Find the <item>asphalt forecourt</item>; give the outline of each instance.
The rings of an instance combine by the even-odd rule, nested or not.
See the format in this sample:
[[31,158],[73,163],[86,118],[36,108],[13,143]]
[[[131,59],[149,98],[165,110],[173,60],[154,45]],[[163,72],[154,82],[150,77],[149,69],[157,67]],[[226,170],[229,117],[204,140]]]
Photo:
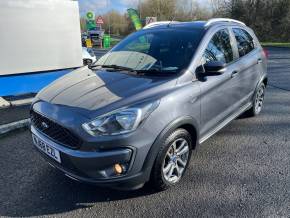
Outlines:
[[290,77],[289,50],[276,48],[270,49],[269,72],[269,85],[262,114],[255,118],[241,118],[234,121],[195,150],[188,170],[182,182],[176,187],[163,192],[156,193],[149,187],[145,187],[140,190],[130,192],[118,191],[81,184],[67,178],[44,162],[33,147],[30,132],[22,129],[0,137],[0,166],[2,166],[0,173],[0,216],[9,216],[13,217],[30,216],[77,217],[81,216],[96,217],[190,217],[205,216],[209,217],[218,216],[267,217],[286,216],[290,215],[290,137],[289,133],[290,127]]

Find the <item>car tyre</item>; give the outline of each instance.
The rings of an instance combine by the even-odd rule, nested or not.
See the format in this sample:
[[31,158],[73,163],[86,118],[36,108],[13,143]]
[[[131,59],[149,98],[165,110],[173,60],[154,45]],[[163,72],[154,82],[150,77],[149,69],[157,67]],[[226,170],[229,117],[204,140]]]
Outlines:
[[175,185],[180,181],[184,174],[187,168],[190,161],[192,150],[192,138],[190,134],[184,129],[179,128],[172,132],[169,136],[165,137],[156,158],[151,174],[150,183],[152,187],[159,191],[165,190]]
[[254,117],[260,114],[263,107],[265,92],[266,87],[264,83],[261,83],[258,87],[255,93],[255,95],[253,101],[253,105],[247,112],[246,110],[246,115],[249,117]]

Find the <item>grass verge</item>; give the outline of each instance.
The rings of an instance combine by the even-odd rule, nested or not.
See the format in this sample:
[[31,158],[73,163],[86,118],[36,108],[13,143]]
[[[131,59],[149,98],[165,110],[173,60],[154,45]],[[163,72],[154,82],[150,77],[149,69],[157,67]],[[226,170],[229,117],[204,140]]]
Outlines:
[[290,42],[285,43],[283,42],[284,43],[280,42],[262,42],[262,44],[261,42],[262,46],[267,46],[282,47],[290,47]]

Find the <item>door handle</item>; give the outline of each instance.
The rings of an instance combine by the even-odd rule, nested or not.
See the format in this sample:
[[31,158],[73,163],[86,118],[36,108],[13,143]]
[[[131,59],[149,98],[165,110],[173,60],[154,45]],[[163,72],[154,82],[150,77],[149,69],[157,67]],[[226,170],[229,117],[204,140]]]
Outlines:
[[233,78],[240,72],[236,71],[233,71],[231,74],[231,78]]
[[257,64],[259,64],[263,62],[263,60],[259,58],[257,61]]

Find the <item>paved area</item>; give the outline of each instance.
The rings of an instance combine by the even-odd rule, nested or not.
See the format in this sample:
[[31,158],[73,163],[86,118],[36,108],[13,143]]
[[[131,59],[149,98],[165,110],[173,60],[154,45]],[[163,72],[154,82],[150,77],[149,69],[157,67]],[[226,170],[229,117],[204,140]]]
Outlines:
[[0,108],[6,108],[10,106],[10,103],[1,97],[0,98]]
[[288,48],[278,48],[270,47],[272,48],[267,48],[269,51],[269,80],[271,85],[290,91],[290,83],[289,85],[290,77],[290,49]]
[[[30,105],[26,105],[22,106],[17,106],[11,107],[4,109],[0,109],[0,125],[6,124],[20,120],[26,119],[29,118],[29,111]],[[1,140],[0,143],[1,145]]]
[[106,54],[108,50],[106,49],[100,49],[94,48],[93,50],[97,58],[99,58],[105,54]]
[[[132,192],[123,192],[85,185],[68,179],[45,163],[33,148],[29,131],[19,131],[0,139],[0,164],[1,168],[0,173],[0,216],[10,216],[14,217],[23,216],[84,217],[193,217],[201,216],[206,217],[228,217],[232,216],[249,217],[289,217],[290,211],[290,92],[285,90],[290,90],[290,69],[286,62],[275,63],[270,60],[270,85],[267,91],[265,106],[262,114],[256,118],[250,118],[237,119],[203,144],[194,151],[188,171],[180,185],[167,191],[156,193],[148,187]],[[273,55],[279,55],[279,51],[271,51]],[[273,59],[278,62],[281,59]]]

